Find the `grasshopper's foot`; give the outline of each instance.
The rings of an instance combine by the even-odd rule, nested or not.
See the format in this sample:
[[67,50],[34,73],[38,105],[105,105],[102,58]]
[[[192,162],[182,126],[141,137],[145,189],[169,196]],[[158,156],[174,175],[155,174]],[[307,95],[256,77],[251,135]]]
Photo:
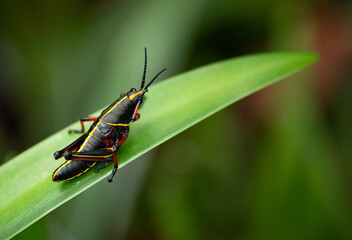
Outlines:
[[98,171],[105,168],[111,164],[112,162],[112,160],[109,160],[111,161],[107,161],[104,165],[99,166],[94,170],[96,174],[97,172],[98,174]]
[[83,130],[78,130],[71,129],[67,132],[70,134],[75,133],[83,133]]
[[109,183],[111,183],[113,178],[116,173],[117,169],[117,167],[116,165],[113,169],[111,174],[108,180]]

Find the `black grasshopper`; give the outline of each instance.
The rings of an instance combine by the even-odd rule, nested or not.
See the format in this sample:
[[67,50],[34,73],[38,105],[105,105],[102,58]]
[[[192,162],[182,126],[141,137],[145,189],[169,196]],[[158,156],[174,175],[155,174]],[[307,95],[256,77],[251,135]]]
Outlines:
[[54,158],[58,159],[64,156],[67,161],[55,170],[52,176],[52,180],[56,182],[69,180],[79,176],[87,171],[91,168],[98,162],[105,161],[106,163],[96,168],[95,173],[101,169],[107,167],[114,159],[114,167],[108,181],[111,182],[118,168],[118,163],[116,153],[121,145],[125,142],[129,132],[129,127],[130,123],[138,120],[140,116],[137,112],[149,87],[160,74],[166,70],[165,68],[160,72],[144,87],[146,74],[147,60],[147,52],[145,48],[145,62],[141,86],[139,91],[133,88],[128,92],[124,94],[104,110],[97,118],[93,117],[82,117],[80,120],[81,126],[81,130],[71,130],[68,132],[73,132],[84,133],[84,121],[94,121],[88,131],[72,143],[61,150],[54,153]]

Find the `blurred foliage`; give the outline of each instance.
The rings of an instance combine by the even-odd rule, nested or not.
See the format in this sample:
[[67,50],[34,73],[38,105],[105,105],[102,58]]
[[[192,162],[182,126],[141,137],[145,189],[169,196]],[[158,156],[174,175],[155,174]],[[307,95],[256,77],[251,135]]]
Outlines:
[[19,239],[45,235],[51,239],[94,239],[98,237],[110,239],[352,239],[352,206],[350,184],[352,177],[351,149],[352,123],[351,105],[352,101],[351,67],[352,57],[352,5],[350,1],[261,1],[208,1],[204,0],[186,1],[143,1],[1,1],[0,7],[0,156],[4,161],[79,118],[107,105],[119,94],[135,85],[141,77],[143,62],[141,58],[144,46],[148,46],[150,67],[148,71],[151,75],[162,67],[167,66],[169,76],[214,61],[243,54],[269,50],[307,50],[320,52],[323,60],[310,72],[294,76],[294,81],[289,80],[266,89],[215,115],[169,141],[148,155],[148,159],[140,159],[120,170],[117,183],[113,186],[102,182],[69,202],[42,220],[45,227],[35,224],[19,235]]

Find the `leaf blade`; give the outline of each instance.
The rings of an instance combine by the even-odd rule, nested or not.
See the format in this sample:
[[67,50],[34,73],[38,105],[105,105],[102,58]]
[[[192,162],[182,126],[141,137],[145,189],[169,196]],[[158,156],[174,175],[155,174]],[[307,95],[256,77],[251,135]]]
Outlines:
[[[220,110],[234,102],[316,61],[318,56],[310,53],[288,52],[280,52],[251,55],[228,60],[206,66],[177,76],[151,87],[146,100],[141,109],[141,119],[132,125],[129,138],[121,149],[118,154],[120,166],[124,165],[156,146],[212,114]],[[110,174],[110,169],[105,169],[99,174],[95,174],[91,171],[76,179],[69,182],[57,183],[51,182],[51,174],[63,161],[53,161],[52,153],[73,141],[77,136],[68,135],[67,130],[78,126],[77,122],[41,142],[0,167],[0,227],[0,239],[9,238],[54,209]]]

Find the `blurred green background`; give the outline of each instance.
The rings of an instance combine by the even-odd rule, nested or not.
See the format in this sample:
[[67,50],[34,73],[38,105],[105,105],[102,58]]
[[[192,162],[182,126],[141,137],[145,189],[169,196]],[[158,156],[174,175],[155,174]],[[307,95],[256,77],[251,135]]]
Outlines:
[[71,200],[15,237],[22,239],[208,239],[352,239],[352,153],[351,149],[352,137],[352,2],[347,0],[323,1],[285,0],[219,1],[201,0],[187,1],[183,0],[79,1],[0,1],[0,158],[2,163],[48,136],[80,118],[108,105],[123,92],[139,85],[144,62],[143,47],[148,47],[148,77],[152,76],[165,67],[169,68],[164,78],[210,63],[227,58],[264,51],[297,50],[321,53],[321,62],[284,81],[254,94],[211,117],[172,139],[118,171],[116,181],[112,184],[103,181]]

